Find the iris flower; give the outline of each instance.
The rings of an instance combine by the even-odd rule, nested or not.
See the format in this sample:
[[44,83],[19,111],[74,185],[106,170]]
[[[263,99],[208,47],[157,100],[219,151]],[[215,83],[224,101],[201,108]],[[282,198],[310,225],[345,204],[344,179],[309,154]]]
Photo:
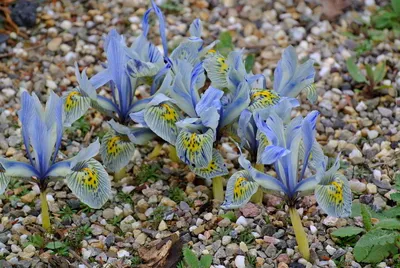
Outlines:
[[0,192],[4,192],[12,178],[21,178],[26,179],[38,185],[41,191],[42,220],[43,226],[46,230],[50,230],[50,222],[45,190],[50,180],[56,179],[62,177],[66,178],[66,184],[81,201],[93,208],[99,208],[109,199],[111,192],[111,187],[107,172],[99,162],[92,158],[98,154],[100,145],[98,141],[94,142],[86,148],[81,150],[76,156],[69,159],[57,162],[57,157],[61,143],[63,132],[63,101],[55,93],[51,92],[45,108],[43,108],[38,98],[34,93],[31,97],[28,92],[24,91],[21,96],[21,109],[18,114],[22,125],[22,135],[29,163],[15,161],[8,159],[0,158]]
[[299,249],[305,259],[309,259],[308,243],[297,212],[295,206],[301,196],[314,192],[317,202],[328,215],[339,217],[346,217],[350,215],[352,195],[347,178],[336,171],[340,168],[339,157],[331,168],[327,169],[328,161],[315,137],[316,120],[319,114],[317,111],[313,111],[304,118],[299,116],[291,120],[286,117],[285,106],[281,106],[263,110],[256,112],[254,119],[259,131],[265,136],[265,148],[261,155],[260,160],[261,164],[273,165],[277,176],[273,177],[257,170],[251,164],[242,154],[239,159],[239,163],[244,170],[236,172],[228,181],[225,200],[222,207],[226,209],[240,207],[247,203],[260,186],[264,190],[268,190],[283,198],[289,207],[289,211],[294,228]]
[[[104,163],[108,170],[117,173],[127,165],[135,150],[135,144],[145,144],[156,135],[148,128],[128,126],[130,122],[129,113],[141,110],[151,99],[137,100],[135,96],[136,88],[140,85],[145,84],[152,85],[165,65],[163,56],[156,47],[147,38],[149,30],[149,17],[152,11],[156,14],[159,20],[161,38],[165,57],[168,53],[165,32],[165,24],[163,16],[159,9],[152,0],[152,7],[144,15],[142,23],[143,31],[130,47],[126,45],[124,37],[115,30],[111,30],[105,39],[104,48],[107,58],[106,68],[88,80],[85,70],[80,74],[77,67],[76,75],[79,83],[79,87],[67,93],[65,97],[66,124],[69,125],[83,115],[91,105],[113,119],[109,123],[112,129],[103,138],[101,144],[101,155]],[[108,83],[111,89],[112,98],[108,99],[96,93],[96,89]]]

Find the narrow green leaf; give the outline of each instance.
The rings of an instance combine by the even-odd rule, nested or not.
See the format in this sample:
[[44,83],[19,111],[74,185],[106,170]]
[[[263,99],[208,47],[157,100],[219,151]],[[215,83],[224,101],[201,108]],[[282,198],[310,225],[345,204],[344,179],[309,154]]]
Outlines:
[[245,60],[245,68],[247,73],[249,73],[253,69],[255,62],[255,58],[254,54],[251,54],[247,56]]
[[219,42],[216,46],[216,48],[223,56],[227,56],[234,48],[233,41],[232,43],[232,38],[231,34],[227,31],[228,32],[224,32],[220,33],[219,40]]
[[391,3],[391,5],[393,9],[397,15],[398,16],[400,17],[400,0],[392,0]]
[[348,237],[355,236],[365,231],[364,230],[363,228],[362,228],[351,226],[347,227],[344,227],[337,230],[331,233],[332,236],[343,238],[341,237]]
[[371,83],[373,84],[375,81],[374,76],[374,72],[372,68],[369,64],[368,64],[365,65],[367,76],[367,78],[370,82]]
[[384,61],[382,62],[380,62],[375,68],[373,76],[374,77],[374,81],[377,83],[381,82],[384,78],[386,74],[386,62]]
[[203,255],[200,260],[200,268],[210,268],[212,263],[213,258],[212,257],[211,255]]
[[355,63],[353,58],[348,58],[346,61],[347,68],[349,72],[353,79],[357,82],[365,82],[367,81],[365,76],[363,75],[358,67]]
[[231,222],[235,222],[237,219],[237,218],[234,212],[232,211],[228,211],[228,212],[220,216],[223,218],[226,218],[230,220]]
[[183,251],[183,253],[184,259],[187,265],[189,265],[190,268],[200,268],[200,264],[198,258],[197,260],[197,256],[193,252],[192,250],[188,248],[184,248]]
[[46,246],[47,249],[51,249],[52,250],[61,248],[66,246],[65,244],[59,241],[55,241],[53,242],[49,242]]
[[396,230],[400,230],[400,220],[394,219],[385,219],[381,221],[374,226],[374,229],[379,229]]
[[371,215],[366,207],[366,205],[362,205],[361,208],[361,214],[363,221],[364,226],[366,230],[366,231],[370,231],[372,228],[372,226]]

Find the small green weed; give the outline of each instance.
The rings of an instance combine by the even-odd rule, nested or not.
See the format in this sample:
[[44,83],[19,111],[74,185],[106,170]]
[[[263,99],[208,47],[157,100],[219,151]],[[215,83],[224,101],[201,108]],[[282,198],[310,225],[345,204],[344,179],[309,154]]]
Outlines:
[[168,196],[169,198],[177,203],[178,203],[185,200],[185,192],[181,189],[178,187],[171,187],[169,191]]
[[76,211],[71,209],[71,207],[67,205],[68,206],[63,207],[59,212],[62,221],[72,221],[72,217],[76,212]]
[[138,182],[141,184],[149,181],[154,182],[156,181],[164,178],[164,176],[159,173],[160,168],[161,168],[159,164],[154,164],[154,163],[150,165],[148,164],[142,165],[142,166],[136,176]]
[[187,247],[186,246],[183,250],[183,261],[185,265],[181,267],[192,268],[208,268],[211,266],[212,262],[212,256],[210,255],[202,255],[199,261],[196,255],[192,250]]
[[152,215],[152,220],[151,220],[153,227],[153,228],[157,228],[160,223],[163,219],[167,210],[168,210],[168,207],[164,206],[159,206],[155,208]]
[[82,136],[84,136],[90,131],[91,127],[90,123],[86,120],[85,116],[83,116],[80,118],[71,125],[71,127],[66,129],[66,132],[70,134],[73,134],[76,133],[79,129],[82,134]]
[[238,236],[238,241],[243,242],[248,245],[249,244],[251,244],[255,239],[254,235],[252,234],[252,230],[247,228],[245,230],[241,232]]

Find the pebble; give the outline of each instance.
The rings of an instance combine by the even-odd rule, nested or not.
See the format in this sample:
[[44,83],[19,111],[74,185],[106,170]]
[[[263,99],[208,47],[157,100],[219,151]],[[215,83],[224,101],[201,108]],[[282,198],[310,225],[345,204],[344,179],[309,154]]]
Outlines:
[[366,185],[367,191],[369,194],[376,194],[377,192],[377,186],[375,184],[369,183]]
[[224,245],[224,246],[229,244],[230,242],[231,244],[232,237],[230,236],[223,236],[222,239],[222,245]]
[[55,37],[57,38],[53,38],[47,45],[47,48],[51,51],[57,51],[59,49],[62,42],[62,38],[60,37]]
[[349,183],[351,190],[357,193],[363,193],[367,188],[366,184],[359,181],[355,179],[353,179],[349,181]]
[[64,30],[70,30],[72,27],[72,22],[68,20],[64,20],[60,25],[60,29],[61,28]]
[[235,260],[235,264],[237,268],[246,268],[245,257],[246,256],[237,255],[239,256],[236,256]]
[[131,254],[127,251],[123,249],[122,249],[118,251],[117,254],[118,258],[120,258],[129,257],[130,255]]
[[316,234],[318,230],[317,229],[314,225],[310,225],[309,229],[310,227],[310,231],[312,234]]
[[332,227],[336,226],[337,221],[338,223],[338,218],[330,216],[328,216],[323,220],[323,224],[326,226]]
[[327,252],[331,255],[333,255],[336,251],[336,249],[329,245],[327,245],[325,249],[326,249]]
[[164,231],[168,229],[168,226],[164,220],[162,220],[159,225],[158,228],[159,231]]
[[241,216],[237,219],[236,224],[241,225],[245,227],[249,224],[248,223],[245,217]]
[[387,118],[392,116],[393,112],[392,110],[384,107],[378,107],[378,110],[380,114],[384,117],[388,117]]

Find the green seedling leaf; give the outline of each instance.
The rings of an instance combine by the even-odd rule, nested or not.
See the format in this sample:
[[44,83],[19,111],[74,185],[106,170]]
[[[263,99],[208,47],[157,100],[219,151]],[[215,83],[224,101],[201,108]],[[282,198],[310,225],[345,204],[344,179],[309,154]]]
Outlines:
[[374,71],[373,71],[371,66],[368,64],[365,65],[367,76],[368,79],[371,84],[374,84],[375,81],[374,76]]
[[234,47],[231,34],[228,32],[222,32],[219,37],[219,42],[216,46],[216,48],[223,56],[227,56],[232,50],[233,52]]
[[394,201],[398,203],[400,203],[400,193],[394,193],[390,195],[390,198]]
[[346,61],[347,68],[349,72],[353,79],[357,82],[367,82],[366,78],[361,72],[357,65],[355,63],[353,58],[348,58]]
[[245,60],[245,68],[247,73],[250,73],[248,72],[252,71],[253,67],[255,63],[255,56],[252,54],[251,54],[247,56]]
[[398,16],[400,17],[400,0],[392,0],[391,3],[391,5],[394,11],[397,15]]
[[200,260],[200,268],[210,268],[212,263],[213,258],[212,257],[211,255],[203,255]]
[[388,218],[393,218],[400,217],[400,206],[396,206],[398,207],[394,207],[386,210],[382,212],[383,216],[387,217]]
[[359,262],[376,263],[381,261],[390,255],[396,253],[397,249],[395,245],[396,240],[400,234],[399,232],[388,230],[380,229],[372,230],[360,238],[360,239],[356,244],[353,251],[356,261]]
[[374,71],[373,76],[375,83],[377,83],[381,82],[384,78],[386,74],[386,62],[384,61],[382,62],[381,62],[376,66]]
[[183,253],[184,259],[187,265],[189,265],[190,268],[200,268],[200,264],[198,258],[197,260],[197,256],[193,252],[192,250],[188,248],[184,248],[183,251]]
[[344,227],[337,230],[333,232],[332,231],[332,236],[339,237],[339,238],[356,236],[357,235],[365,231],[364,230],[363,228],[362,228],[351,226],[347,227]]
[[59,241],[55,241],[53,242],[49,242],[46,246],[47,249],[49,249],[53,250],[65,247],[67,246],[63,243]]
[[362,205],[361,208],[361,214],[363,221],[364,226],[366,230],[366,231],[370,231],[372,228],[371,214],[369,212],[366,205]]
[[234,212],[232,211],[230,211],[220,216],[223,218],[226,218],[230,220],[232,222],[236,222],[237,218]]
[[374,229],[378,229],[395,230],[399,230],[400,232],[400,220],[396,219],[385,219],[381,221],[374,226]]

